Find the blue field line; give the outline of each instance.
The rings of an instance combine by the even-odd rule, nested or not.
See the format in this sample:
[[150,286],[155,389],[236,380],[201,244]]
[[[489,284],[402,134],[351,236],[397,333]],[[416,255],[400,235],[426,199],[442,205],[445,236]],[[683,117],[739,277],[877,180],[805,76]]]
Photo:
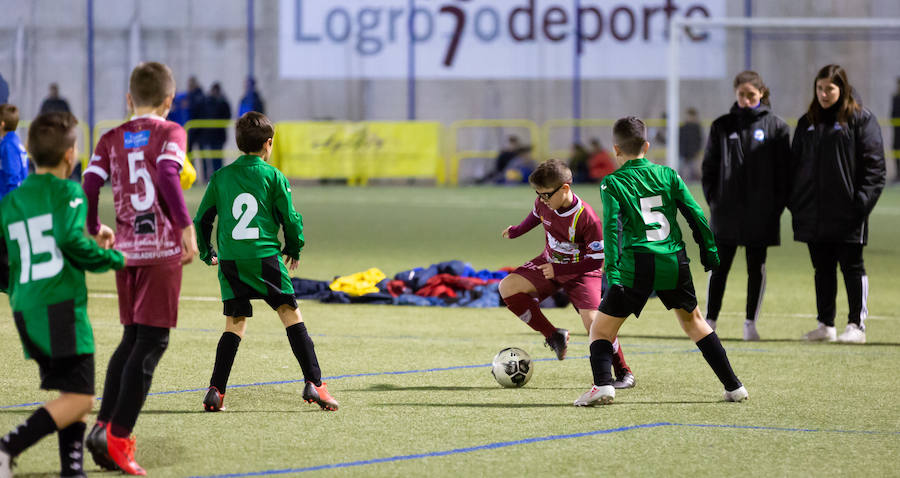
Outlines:
[[668,422],[653,423],[629,426],[610,429],[605,429],[579,433],[529,438],[520,440],[490,443],[482,445],[432,452],[371,459],[313,466],[300,468],[292,468],[241,473],[216,475],[199,475],[191,478],[223,478],[272,475],[294,473],[351,467],[410,460],[433,457],[437,457],[502,448],[513,446],[554,440],[578,438],[641,429],[653,428],[670,425]]
[[667,427],[685,427],[735,429],[794,432],[844,433],[874,434],[900,434],[900,432],[853,430],[799,428],[712,424],[701,424],[662,422],[658,422],[608,429],[604,429],[578,433],[528,438],[520,440],[490,443],[476,446],[430,452],[336,463],[304,467],[267,470],[239,473],[212,475],[196,475],[191,478],[224,478],[292,474],[329,469],[335,469],[403,461],[452,455],[548,441],[588,437],[641,429],[647,429]]

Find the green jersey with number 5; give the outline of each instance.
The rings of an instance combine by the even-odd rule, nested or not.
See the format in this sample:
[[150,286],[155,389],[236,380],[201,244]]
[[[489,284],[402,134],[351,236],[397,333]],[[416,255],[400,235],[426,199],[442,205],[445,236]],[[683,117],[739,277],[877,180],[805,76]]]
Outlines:
[[[281,172],[257,156],[243,154],[233,163],[219,170],[212,176],[199,206],[194,222],[199,233],[198,244],[200,259],[209,264],[216,255],[221,260],[235,260],[267,257],[282,253],[297,260],[304,243],[302,217],[293,207],[290,184]],[[211,241],[213,224],[217,215],[216,235],[217,251],[213,248]],[[283,250],[277,234],[283,226],[285,244]]]
[[120,270],[124,265],[124,258],[120,251],[103,249],[84,234],[87,205],[81,186],[76,182],[60,179],[50,174],[35,174],[27,177],[23,183],[0,201],[0,254],[8,260],[8,269],[0,273],[0,288],[8,292],[15,322],[27,357],[62,357],[94,353],[93,335],[87,314],[87,294],[84,271],[102,272],[111,268]]
[[680,211],[693,231],[694,239],[700,246],[702,263],[707,269],[718,266],[718,255],[714,238],[703,212],[678,174],[672,168],[652,163],[643,157],[627,162],[613,173],[605,177],[600,186],[603,209],[603,230],[605,246],[605,267],[609,283],[633,287],[635,268],[634,253],[655,254],[654,290],[670,290],[676,287],[678,276],[678,264],[677,253],[685,247],[677,220],[677,212]]

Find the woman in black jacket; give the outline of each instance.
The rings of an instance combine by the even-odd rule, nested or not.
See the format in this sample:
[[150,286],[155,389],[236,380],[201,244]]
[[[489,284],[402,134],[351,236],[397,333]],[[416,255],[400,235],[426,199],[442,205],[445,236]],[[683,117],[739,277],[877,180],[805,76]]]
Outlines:
[[[799,119],[792,143],[792,161],[790,171],[791,188],[788,206],[791,211],[795,241],[807,242],[814,271],[818,327],[804,336],[806,340],[864,343],[868,285],[863,260],[863,250],[868,234],[868,217],[884,188],[886,176],[883,139],[876,117],[857,102],[844,69],[837,65],[827,65],[819,71],[814,82],[814,97],[806,114]],[[843,274],[849,305],[848,324],[844,332],[838,337],[834,326],[837,283],[836,267],[839,262]]]
[[787,173],[790,151],[789,127],[783,120],[771,112],[768,90],[759,74],[753,71],[743,71],[736,76],[733,83],[736,100],[729,113],[720,117],[713,122],[702,164],[702,179],[703,191],[711,210],[711,226],[715,236],[721,262],[719,268],[709,274],[706,318],[711,327],[715,329],[729,272],[738,246],[745,246],[748,275],[746,313],[743,340],[759,340],[756,323],[760,310],[765,287],[767,247],[780,244],[780,217],[784,209],[787,195]]

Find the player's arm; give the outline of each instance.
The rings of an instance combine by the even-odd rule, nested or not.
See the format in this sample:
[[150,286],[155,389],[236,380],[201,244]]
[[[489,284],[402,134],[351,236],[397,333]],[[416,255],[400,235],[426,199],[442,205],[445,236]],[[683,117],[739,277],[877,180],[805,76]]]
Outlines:
[[886,171],[884,152],[884,146],[880,127],[874,114],[864,111],[855,136],[855,147],[858,159],[852,158],[859,162],[855,188],[856,192],[855,203],[859,214],[866,216],[872,211],[885,185]]
[[790,130],[788,125],[782,121],[778,121],[774,137],[773,151],[775,159],[775,166],[772,178],[776,196],[778,214],[780,215],[782,211],[786,206],[789,195],[790,184],[789,184],[791,153]]
[[210,181],[202,198],[193,222],[198,233],[197,243],[200,260],[209,265],[216,265],[212,262],[217,260],[217,255],[212,243],[212,235],[214,226],[214,222],[217,214],[216,199],[216,185],[215,181]]
[[285,246],[282,253],[295,261],[299,261],[299,255],[301,250],[305,244],[303,233],[303,226],[302,217],[294,208],[292,201],[291,188],[287,179],[281,173],[277,173],[277,178],[278,184],[273,189],[275,209],[282,224],[284,230]]
[[607,280],[610,285],[617,284],[622,285],[620,273],[618,269],[620,236],[619,225],[620,205],[617,199],[611,192],[612,184],[605,179],[601,184],[601,199],[603,210],[604,264]]
[[123,254],[116,250],[103,248],[83,234],[87,210],[83,193],[75,187],[69,196],[62,199],[56,207],[53,219],[53,234],[59,248],[68,259],[78,268],[94,272],[103,272],[110,269],[121,269],[126,264]]
[[87,211],[86,224],[88,233],[96,239],[99,244],[112,246],[110,235],[112,231],[108,226],[104,228],[99,219],[98,208],[100,189],[109,177],[110,165],[106,135],[104,135],[98,143],[88,165],[83,174],[82,187],[87,201]]
[[703,192],[707,203],[712,204],[716,199],[715,195],[718,190],[719,185],[721,162],[721,147],[719,143],[719,128],[717,122],[714,122],[710,128],[707,143],[701,165],[701,180]]
[[533,209],[523,220],[518,226],[509,226],[503,231],[502,236],[506,238],[512,239],[523,235],[541,223],[540,219],[537,215],[536,210]]
[[[0,292],[8,292],[9,288],[9,278],[10,272],[8,251],[5,239],[5,230],[0,226]],[[0,220],[0,224],[2,224],[2,220]]]
[[[4,196],[16,187],[15,180],[16,175],[13,173],[21,167],[21,161],[16,151],[12,143],[8,141],[0,144],[0,196]],[[16,167],[15,162],[20,162],[18,169]]]
[[182,264],[190,263],[198,253],[195,229],[187,209],[182,191],[180,174],[185,164],[186,132],[178,125],[166,130],[167,135],[163,148],[163,152],[157,156],[157,184],[160,198],[168,207],[169,216],[175,225],[181,229]]
[[674,193],[673,197],[679,210],[686,220],[693,233],[693,237],[700,247],[701,262],[707,271],[717,268],[719,264],[719,258],[717,252],[717,248],[713,234],[705,217],[702,209],[693,197],[682,179],[673,172],[672,177]]
[[604,251],[602,225],[597,217],[585,217],[588,215],[583,213],[576,226],[576,237],[579,243],[584,244],[586,253],[580,261],[572,263],[564,264],[553,263],[552,265],[555,276],[566,275],[578,275],[583,274],[603,268]]

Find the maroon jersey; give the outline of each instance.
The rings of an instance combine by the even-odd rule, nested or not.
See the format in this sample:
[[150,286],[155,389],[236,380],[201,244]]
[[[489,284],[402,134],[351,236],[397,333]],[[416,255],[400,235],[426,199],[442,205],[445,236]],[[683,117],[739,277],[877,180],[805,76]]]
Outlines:
[[115,248],[127,254],[129,266],[157,264],[180,260],[181,252],[181,228],[175,224],[171,209],[161,198],[158,177],[160,161],[174,161],[180,170],[184,163],[186,144],[186,133],[181,126],[155,115],[146,115],[137,117],[104,134],[99,142],[84,175],[94,174],[111,183],[116,213],[116,235]]

